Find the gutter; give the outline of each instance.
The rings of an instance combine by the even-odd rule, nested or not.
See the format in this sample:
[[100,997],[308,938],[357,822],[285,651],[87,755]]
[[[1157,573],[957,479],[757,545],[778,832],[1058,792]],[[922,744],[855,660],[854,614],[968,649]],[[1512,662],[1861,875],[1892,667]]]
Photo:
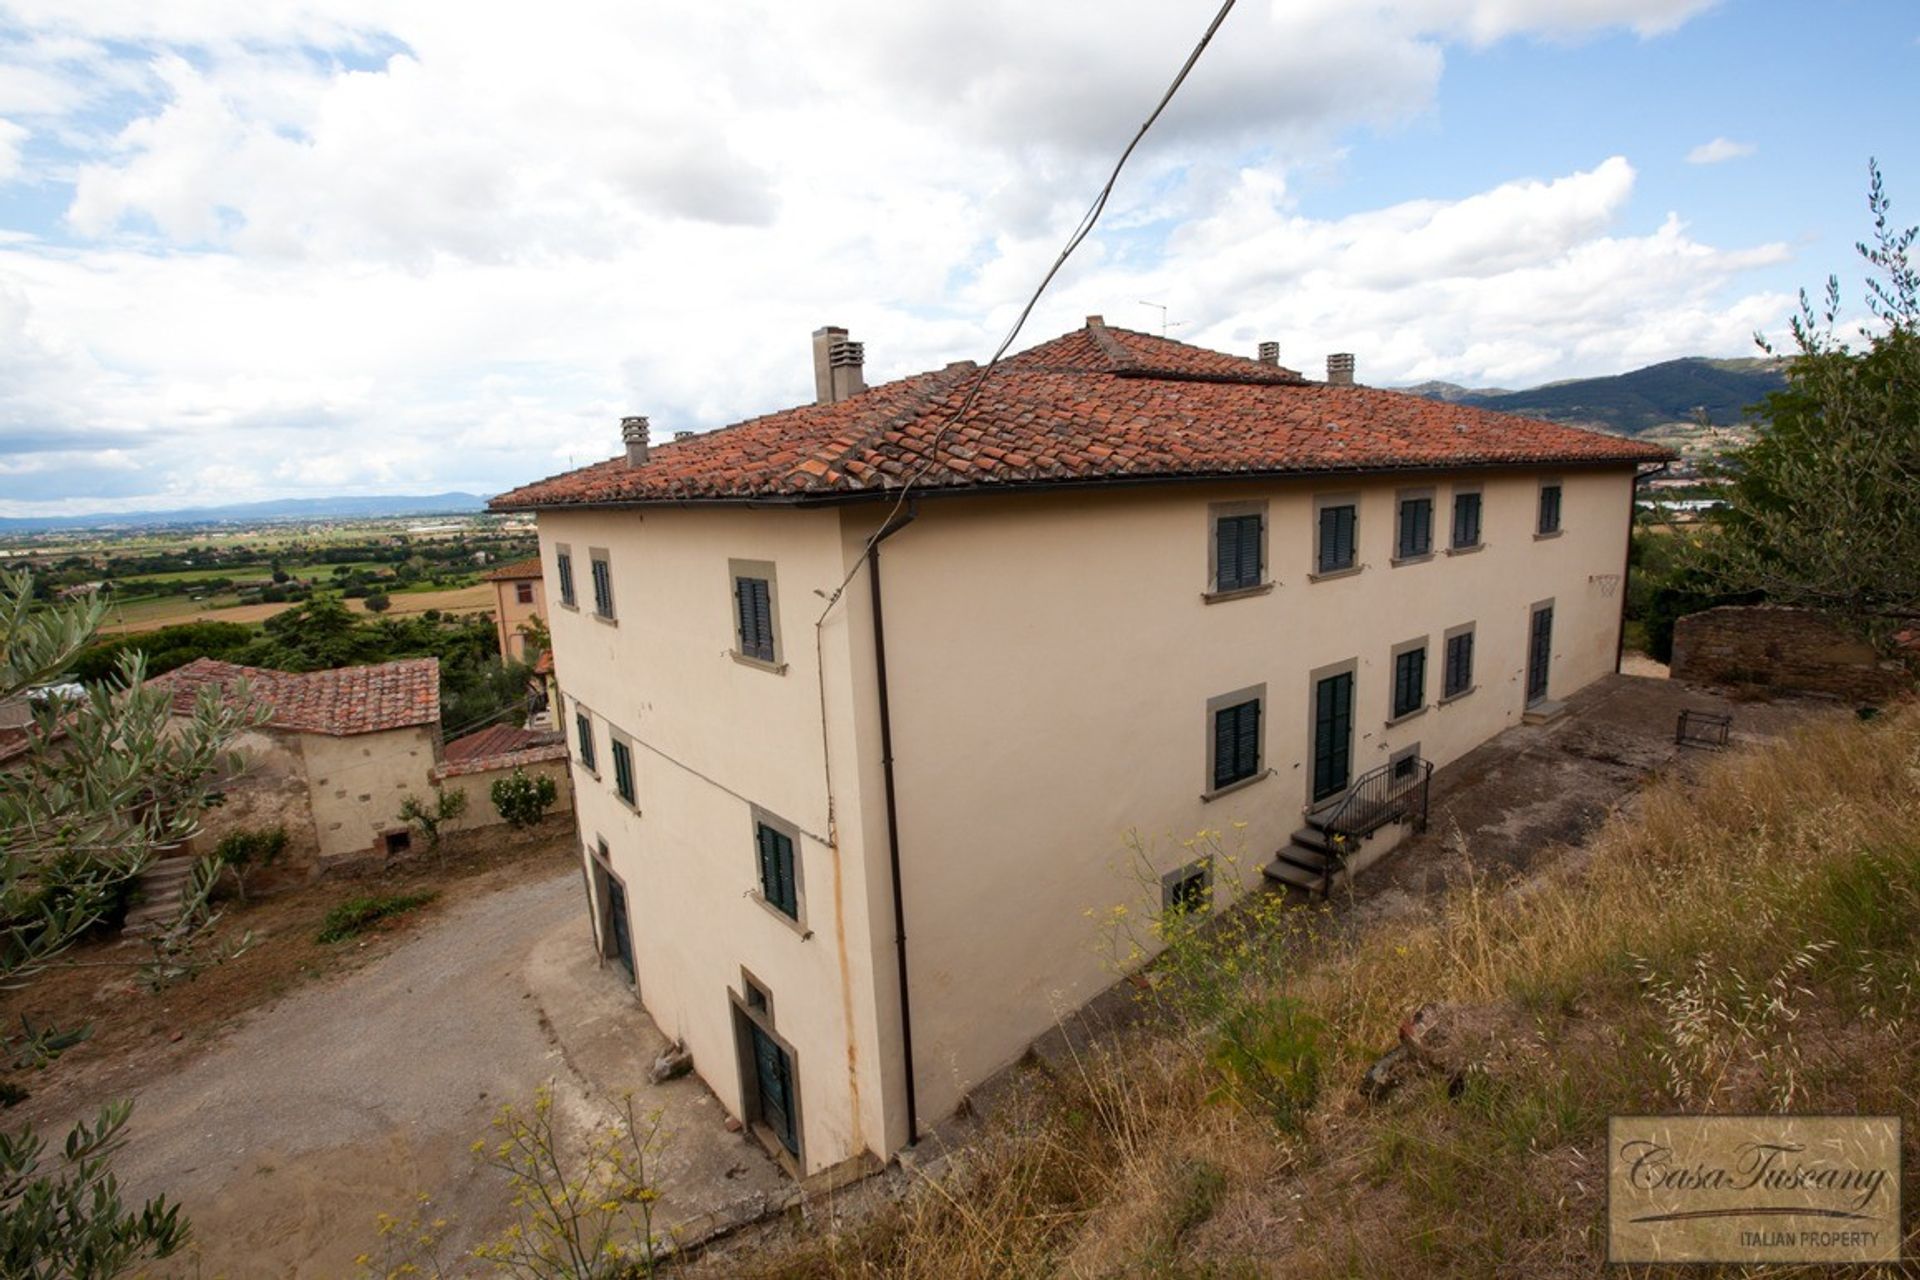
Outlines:
[[1632,563],[1632,544],[1637,514],[1637,502],[1641,483],[1670,472],[1671,460],[1660,463],[1654,470],[1643,472],[1636,468],[1630,488],[1629,501],[1629,517],[1626,536],[1626,553],[1624,557],[1616,648],[1616,675],[1623,666],[1627,602],[1630,594]]
[[905,513],[888,521],[873,537],[867,548],[878,698],[887,834],[898,979],[908,1146],[918,1139],[917,1106],[912,1034],[912,1017],[895,777],[885,645],[880,544],[917,518],[911,504]]

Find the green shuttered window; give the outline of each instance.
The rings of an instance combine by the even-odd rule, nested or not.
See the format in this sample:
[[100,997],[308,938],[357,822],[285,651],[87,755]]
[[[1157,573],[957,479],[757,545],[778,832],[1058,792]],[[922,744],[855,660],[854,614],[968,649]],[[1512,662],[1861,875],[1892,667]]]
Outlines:
[[1456,696],[1467,691],[1473,685],[1473,648],[1474,636],[1471,630],[1448,638],[1446,642],[1443,684],[1443,695],[1449,697]]
[[1397,557],[1404,560],[1429,555],[1432,549],[1433,500],[1429,497],[1403,499],[1399,505],[1399,523]]
[[1262,540],[1262,518],[1258,513],[1218,517],[1215,524],[1216,552],[1216,591],[1225,592],[1258,586],[1262,580],[1261,548]]
[[1539,499],[1538,532],[1542,534],[1557,533],[1561,527],[1561,504],[1562,490],[1559,484],[1541,486]]
[[1214,718],[1214,750],[1213,785],[1216,790],[1255,776],[1260,768],[1260,702],[1256,699],[1216,710]]
[[1394,682],[1392,715],[1396,718],[1418,711],[1424,705],[1426,652],[1425,648],[1415,648],[1396,655],[1394,661]]
[[1356,508],[1350,504],[1322,507],[1319,513],[1319,546],[1318,571],[1323,574],[1353,568],[1357,559],[1356,532]]
[[1453,502],[1452,548],[1463,549],[1479,546],[1481,535],[1482,496],[1477,492],[1455,494]]
[[614,609],[609,562],[603,559],[596,558],[591,561],[591,569],[594,597],[595,612],[601,617],[609,619],[614,618]]
[[741,576],[734,579],[739,652],[743,656],[767,662],[775,662],[775,646],[769,582],[764,579]]
[[627,744],[617,739],[613,739],[611,747],[616,792],[622,800],[631,805],[637,802],[631,752]]
[[583,767],[590,771],[597,771],[597,766],[591,719],[586,712],[576,712],[576,721],[578,758]]
[[764,823],[757,823],[756,834],[761,892],[765,902],[797,921],[798,913],[793,841],[788,835]]
[[556,571],[558,579],[561,604],[569,608],[576,607],[577,603],[573,572],[572,556],[566,552],[559,552],[556,556]]

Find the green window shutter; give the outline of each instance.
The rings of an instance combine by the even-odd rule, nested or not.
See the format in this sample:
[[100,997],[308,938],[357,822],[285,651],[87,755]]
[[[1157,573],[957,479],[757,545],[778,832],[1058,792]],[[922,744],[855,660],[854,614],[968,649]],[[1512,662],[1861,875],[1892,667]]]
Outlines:
[[1219,789],[1255,775],[1259,768],[1260,722],[1260,703],[1256,700],[1217,710],[1214,717],[1213,787]]
[[1242,589],[1258,585],[1261,580],[1261,517],[1257,514],[1219,517],[1216,521],[1216,590],[1227,591]]
[[1426,498],[1404,499],[1400,504],[1398,558],[1405,559],[1426,555],[1431,551],[1432,501]]
[[584,713],[576,713],[576,720],[579,760],[590,772],[596,768],[594,745],[590,717]]
[[1477,493],[1455,494],[1452,545],[1456,548],[1469,548],[1479,544],[1481,523],[1481,495]]
[[572,608],[576,603],[576,599],[572,569],[571,555],[563,552],[556,555],[556,568],[559,584],[561,603]]
[[770,584],[764,579],[737,577],[735,581],[735,602],[739,649],[741,655],[769,662],[775,658],[770,598]]
[[1561,485],[1547,485],[1540,490],[1539,533],[1556,533],[1561,527]]
[[1394,686],[1393,715],[1397,717],[1409,714],[1419,709],[1424,702],[1425,649],[1413,649],[1397,655],[1394,666]]
[[622,742],[614,740],[612,744],[612,754],[617,795],[630,804],[635,803],[636,797],[630,749]]
[[1356,510],[1350,505],[1323,507],[1320,514],[1320,572],[1325,573],[1352,567],[1356,560]]
[[766,902],[797,921],[797,887],[792,839],[783,833],[763,823],[756,828],[762,895]]

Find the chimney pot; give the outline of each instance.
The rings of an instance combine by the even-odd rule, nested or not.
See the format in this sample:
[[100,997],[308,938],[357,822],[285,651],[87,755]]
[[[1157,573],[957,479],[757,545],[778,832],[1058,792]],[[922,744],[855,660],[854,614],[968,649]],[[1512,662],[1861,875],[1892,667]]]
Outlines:
[[673,439],[676,441],[684,440],[693,436],[695,432],[691,430],[676,430],[673,434]]
[[649,418],[643,415],[634,415],[621,418],[622,437],[626,447],[626,455],[629,465],[641,465],[647,461],[649,448]]
[[1097,328],[1104,327],[1104,320],[1102,315],[1095,314],[1086,316],[1086,327],[1090,328]]
[[1280,346],[1277,341],[1268,340],[1259,342],[1257,358],[1260,363],[1277,366],[1279,364]]
[[1347,386],[1355,385],[1355,356],[1351,353],[1332,353],[1327,358],[1327,381],[1328,385]]
[[824,326],[813,333],[813,348],[817,403],[827,404],[846,399],[866,389],[864,379],[864,344],[849,339],[846,328],[835,326]]

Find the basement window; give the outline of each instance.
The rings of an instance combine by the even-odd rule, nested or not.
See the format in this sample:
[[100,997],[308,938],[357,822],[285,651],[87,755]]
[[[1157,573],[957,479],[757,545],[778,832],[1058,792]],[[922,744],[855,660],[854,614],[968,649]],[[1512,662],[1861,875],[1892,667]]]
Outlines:
[[401,854],[408,852],[411,846],[411,835],[409,831],[403,830],[396,830],[385,833],[383,837],[384,852],[389,856]]
[[1210,861],[1204,859],[1167,873],[1162,882],[1162,909],[1165,914],[1188,915],[1210,910],[1213,896]]

